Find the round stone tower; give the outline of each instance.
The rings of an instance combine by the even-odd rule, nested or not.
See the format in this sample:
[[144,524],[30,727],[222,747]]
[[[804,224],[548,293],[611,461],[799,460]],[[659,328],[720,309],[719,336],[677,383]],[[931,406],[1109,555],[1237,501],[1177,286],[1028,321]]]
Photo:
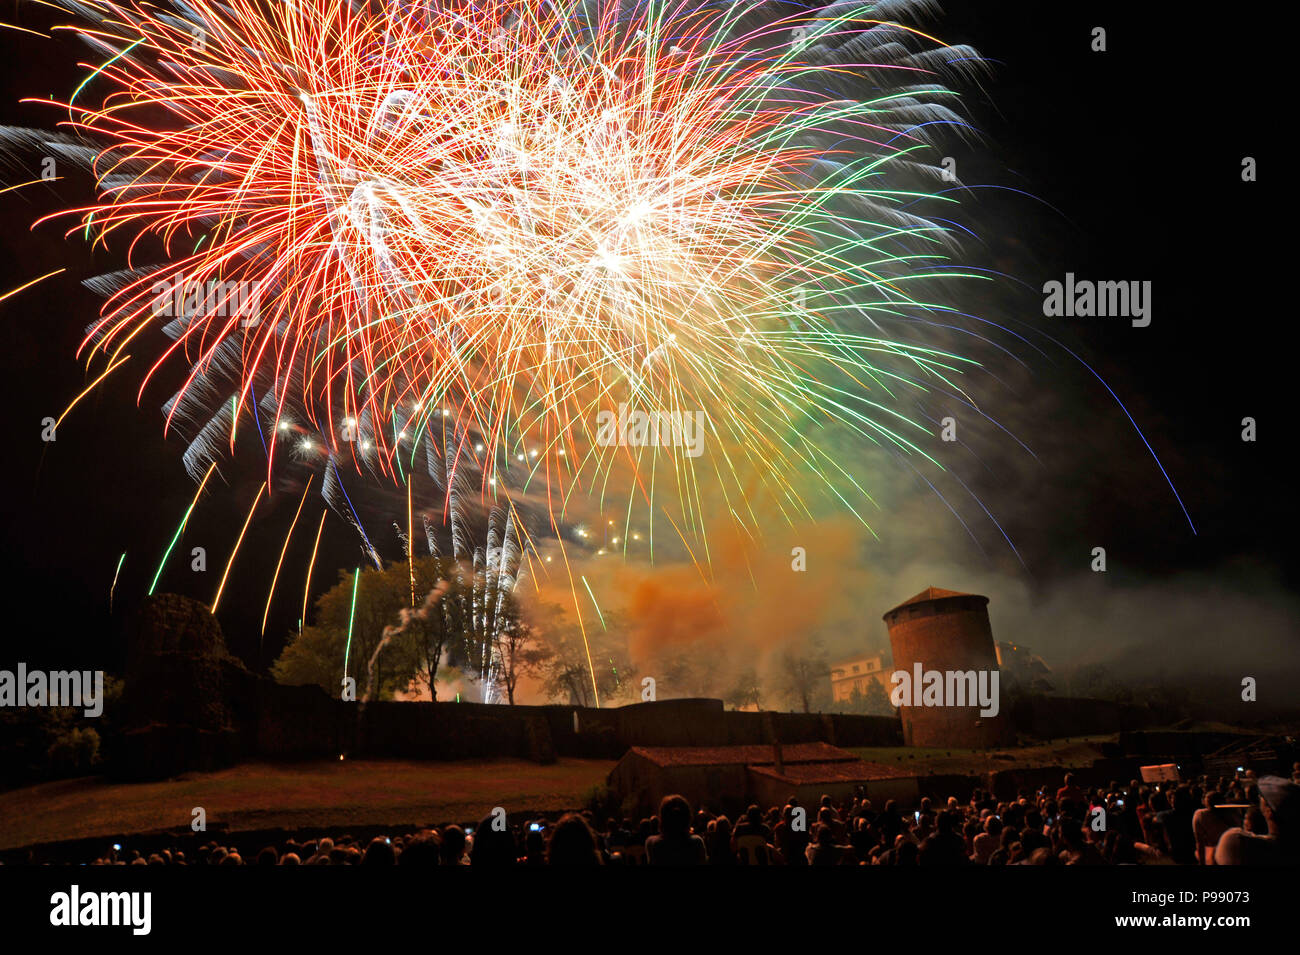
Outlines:
[[[981,715],[978,692],[981,680],[988,691],[997,688],[996,699],[1001,696],[1000,673],[996,685],[992,677],[999,669],[987,609],[988,597],[930,587],[883,614],[892,648],[893,672],[906,671],[912,689],[911,705],[900,707],[905,745],[927,747],[985,748],[1010,742],[1010,725],[998,701],[996,716]],[[934,670],[944,677],[944,694],[939,699],[940,705],[923,705],[923,681],[917,680],[918,666],[922,676]],[[954,705],[956,685],[960,683],[966,705]],[[966,674],[974,673],[974,683]]]

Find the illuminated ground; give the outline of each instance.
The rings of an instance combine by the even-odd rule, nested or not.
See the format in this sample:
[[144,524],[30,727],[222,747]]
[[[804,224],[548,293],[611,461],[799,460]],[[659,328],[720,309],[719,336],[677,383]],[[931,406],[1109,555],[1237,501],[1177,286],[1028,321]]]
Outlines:
[[[592,787],[603,783],[614,761],[562,759],[549,767],[514,759],[443,762],[396,760],[323,761],[281,764],[252,763],[213,773],[193,773],[156,783],[113,783],[97,777],[61,781],[0,793],[0,850],[88,837],[187,828],[196,805],[206,809],[209,826],[223,825],[231,831],[280,828],[408,825],[479,820],[495,805],[512,812],[556,812],[581,807]],[[1089,766],[1100,754],[1100,742],[1115,740],[1112,734],[988,752],[902,747],[850,748],[860,759],[904,768],[918,775],[939,774],[974,775],[1011,768]]]
[[209,826],[224,824],[232,831],[282,827],[392,825],[478,820],[496,805],[515,811],[553,812],[580,807],[586,792],[605,780],[613,761],[566,759],[545,767],[520,759],[450,761],[330,761],[282,764],[247,764],[214,773],[194,773],[155,783],[113,783],[96,777],[61,781],[0,793],[0,849],[96,836],[188,828],[194,806],[205,808]]

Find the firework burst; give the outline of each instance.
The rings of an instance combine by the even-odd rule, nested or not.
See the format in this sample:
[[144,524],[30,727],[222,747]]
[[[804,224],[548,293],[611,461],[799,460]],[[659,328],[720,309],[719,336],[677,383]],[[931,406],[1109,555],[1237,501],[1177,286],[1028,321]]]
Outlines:
[[[196,477],[234,448],[240,421],[255,421],[270,472],[284,458],[325,462],[324,495],[361,530],[338,474],[344,463],[399,479],[419,464],[436,477],[470,472],[486,497],[537,494],[558,530],[568,498],[618,487],[684,537],[701,529],[707,497],[750,525],[755,479],[787,515],[805,512],[800,478],[810,473],[857,511],[841,489],[859,484],[818,437],[829,424],[910,455],[931,429],[900,412],[899,392],[952,387],[965,362],[948,352],[890,339],[879,324],[928,311],[931,279],[953,277],[948,224],[925,211],[948,200],[932,142],[939,129],[962,129],[947,82],[978,62],[970,48],[946,46],[898,21],[925,3],[839,3],[789,16],[771,3],[354,4],[332,0],[130,3],[63,1],[90,24],[74,27],[102,61],[66,104],[68,133],[8,132],[89,165],[101,190],[94,206],[71,210],[88,236],[130,249],[130,268],[92,282],[108,299],[84,349],[117,361],[146,328],[161,325],[174,343],[151,363],[144,384],[172,360],[189,368],[182,388],[164,407],[168,425],[190,436],[185,464]],[[683,441],[683,421],[699,421],[707,453]]]

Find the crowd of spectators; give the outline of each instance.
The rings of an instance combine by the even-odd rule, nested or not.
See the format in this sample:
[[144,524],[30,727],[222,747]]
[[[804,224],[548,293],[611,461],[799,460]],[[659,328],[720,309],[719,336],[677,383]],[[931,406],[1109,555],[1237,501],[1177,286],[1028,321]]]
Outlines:
[[656,814],[638,821],[591,812],[567,814],[555,821],[541,818],[511,825],[500,810],[472,826],[451,825],[362,840],[345,835],[253,847],[210,841],[187,853],[175,848],[150,851],[110,849],[94,864],[177,865],[857,865],[969,865],[1300,864],[1300,766],[1292,779],[1246,773],[1212,783],[1207,778],[1172,784],[1112,783],[1107,787],[1085,788],[1068,773],[1057,790],[1022,791],[1015,799],[1000,800],[978,788],[965,803],[953,796],[941,804],[926,797],[910,812],[889,801],[878,807],[863,794],[838,802],[824,795],[817,806],[803,807],[795,797],[766,810],[754,804],[734,819],[692,806],[680,794],[664,797]]

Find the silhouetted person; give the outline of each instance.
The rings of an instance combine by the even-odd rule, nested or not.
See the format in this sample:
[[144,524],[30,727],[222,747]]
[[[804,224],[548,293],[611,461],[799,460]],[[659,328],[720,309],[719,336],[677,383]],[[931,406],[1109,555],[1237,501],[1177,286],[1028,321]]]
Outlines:
[[436,833],[426,830],[418,834],[406,843],[396,862],[400,865],[423,866],[435,866],[441,863],[441,842]]
[[709,864],[714,866],[725,865],[737,865],[737,858],[731,847],[733,829],[729,819],[724,814],[709,823],[706,840]]
[[983,831],[976,835],[971,843],[976,864],[989,864],[992,855],[1001,845],[1002,822],[994,815],[990,815],[984,820]]
[[765,865],[772,864],[770,845],[773,838],[772,830],[763,822],[762,810],[756,805],[751,805],[748,809],[745,817],[733,830],[732,845],[742,864],[755,865]]
[[396,865],[396,857],[390,842],[385,837],[375,837],[368,845],[362,860],[363,865]]
[[1061,814],[1069,814],[1081,819],[1086,809],[1085,793],[1076,784],[1074,774],[1067,773],[1064,778],[1064,785],[1056,792],[1056,800]]
[[1196,862],[1195,838],[1193,828],[1193,820],[1196,810],[1195,801],[1188,786],[1182,785],[1175,789],[1172,800],[1172,807],[1158,816],[1164,831],[1167,848],[1172,859],[1179,864],[1190,865]]
[[946,809],[937,814],[935,822],[936,827],[934,832],[923,840],[919,852],[918,863],[923,866],[940,865],[961,866],[970,864],[964,838],[955,831],[956,821],[954,814]]
[[1060,831],[1062,850],[1059,854],[1060,862],[1071,865],[1103,865],[1105,861],[1095,845],[1085,839],[1082,824],[1070,817],[1063,817],[1060,822]]
[[808,850],[808,861],[811,866],[830,866],[850,863],[855,861],[851,847],[836,845],[834,829],[828,825],[819,826],[816,836],[816,844]]
[[1267,835],[1260,835],[1241,828],[1229,829],[1220,839],[1214,854],[1216,865],[1300,865],[1300,786],[1282,777],[1265,776],[1259,779],[1260,809],[1268,828]]
[[539,830],[532,830],[530,826],[525,838],[525,855],[522,863],[528,866],[540,866],[545,864],[546,858],[546,841],[543,832]]
[[788,865],[807,865],[806,852],[810,839],[805,811],[800,808],[796,799],[792,796],[782,812],[782,819],[775,828],[773,834],[773,841]]
[[442,840],[440,865],[461,865],[466,863],[465,854],[466,836],[463,830],[457,825],[450,825],[443,828],[441,836]]
[[1192,827],[1196,845],[1197,861],[1203,865],[1215,865],[1215,852],[1219,841],[1223,834],[1235,827],[1236,820],[1233,809],[1219,808],[1225,801],[1221,792],[1213,790],[1205,794],[1203,808],[1197,810],[1193,817]]
[[501,823],[502,828],[498,829],[493,826],[498,817],[491,815],[482,819],[475,830],[473,845],[470,852],[471,863],[475,866],[512,866],[516,864],[516,844],[513,834]]
[[885,865],[908,866],[915,866],[919,864],[919,846],[902,834],[895,836],[895,847],[887,851],[879,857],[878,864]]
[[[669,795],[662,800],[658,811],[659,834],[651,836],[645,842],[647,864],[664,866],[671,865],[704,865],[707,861],[707,851],[704,840],[690,832],[691,809],[686,799],[679,795]],[[737,825],[737,834],[741,827]]]
[[603,862],[597,849],[595,836],[585,819],[576,813],[571,813],[564,816],[554,828],[547,849],[547,864],[552,866],[565,865],[598,865]]

